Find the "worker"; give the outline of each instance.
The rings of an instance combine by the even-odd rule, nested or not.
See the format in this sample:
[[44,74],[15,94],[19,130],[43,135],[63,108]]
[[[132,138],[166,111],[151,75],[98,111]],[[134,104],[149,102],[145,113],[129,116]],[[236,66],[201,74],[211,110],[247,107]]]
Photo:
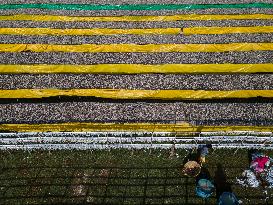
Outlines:
[[223,192],[220,196],[218,200],[218,205],[237,205],[241,204],[241,201],[238,200],[234,193],[230,192]]
[[197,150],[197,151],[199,158],[198,160],[201,165],[206,162],[206,157],[209,153],[209,149],[213,148],[212,147],[212,145],[211,144],[208,144],[204,145],[199,145],[199,146]]
[[196,195],[202,198],[208,198],[212,195],[215,190],[215,186],[211,178],[209,171],[204,167],[202,167],[200,173],[196,178],[196,190],[195,188]]

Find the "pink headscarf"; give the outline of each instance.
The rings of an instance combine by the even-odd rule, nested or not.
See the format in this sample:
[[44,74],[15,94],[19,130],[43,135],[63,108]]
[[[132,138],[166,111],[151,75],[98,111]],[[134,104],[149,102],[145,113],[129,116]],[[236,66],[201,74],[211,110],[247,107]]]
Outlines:
[[266,163],[269,161],[269,157],[265,156],[261,156],[263,157],[258,157],[252,161],[250,166],[253,170],[254,169],[255,172],[260,173],[264,171]]

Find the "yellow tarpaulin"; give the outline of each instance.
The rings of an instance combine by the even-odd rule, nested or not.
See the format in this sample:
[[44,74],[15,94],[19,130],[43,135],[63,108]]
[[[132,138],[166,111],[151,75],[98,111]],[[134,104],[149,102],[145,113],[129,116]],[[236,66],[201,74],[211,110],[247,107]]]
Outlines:
[[129,44],[105,44],[101,45],[95,44],[69,45],[40,44],[0,44],[0,52],[25,52],[29,51],[34,52],[90,52],[94,53],[107,52],[217,52],[240,51],[269,51],[273,50],[273,43],[232,43],[228,44],[149,44],[145,45]]
[[73,21],[77,21],[86,22],[91,21],[105,22],[109,21],[116,22],[142,21],[185,21],[216,20],[269,20],[273,20],[273,14],[244,14],[236,15],[238,14],[217,15],[203,14],[205,15],[199,14],[194,14],[163,16],[98,16],[94,17],[90,16],[91,17],[85,16],[86,17],[78,16],[69,16],[47,15],[31,15],[21,14],[19,15],[12,15],[0,16],[0,21],[68,21],[66,22]]
[[77,35],[81,36],[86,35],[84,36],[93,35],[123,35],[127,34],[134,35],[177,35],[181,33],[185,35],[198,35],[221,34],[244,33],[273,33],[273,26],[263,26],[259,27],[198,27],[184,28],[182,33],[182,28],[167,28],[135,29],[109,29],[105,28],[83,29],[66,29],[44,28],[0,28],[0,35]]
[[17,90],[0,90],[0,98],[39,98],[43,98],[61,96],[72,96],[89,97],[93,97],[113,99],[147,99],[170,100],[192,100],[215,99],[238,98],[247,98],[264,97],[273,98],[273,90],[243,90],[221,91],[193,90],[134,90],[112,89],[19,89]]
[[134,64],[108,64],[86,65],[47,65],[43,64],[37,65],[6,65],[0,64],[0,74],[7,74],[34,73],[38,74],[55,73],[95,73],[124,74],[122,73],[130,74],[153,73],[250,73],[265,72],[269,73],[273,72],[273,64],[168,64],[156,65]]
[[144,132],[174,132],[178,133],[189,132],[211,132],[244,131],[273,132],[273,126],[193,126],[189,124],[185,123],[179,124],[164,124],[142,123],[127,123],[123,124],[113,123],[60,123],[58,124],[0,124],[0,131],[25,132],[60,132],[64,131],[69,132],[119,132],[123,131]]
[[[140,29],[109,29],[105,28],[83,29],[65,29],[43,28],[0,28],[0,35],[87,35],[85,36],[92,35],[123,35],[127,34],[136,35],[177,35],[182,33],[182,28],[162,28]],[[273,26],[260,26],[256,27],[199,27],[183,28],[183,34],[186,35],[197,35],[220,34],[243,33],[273,33]]]
[[183,34],[186,35],[196,35],[203,34],[201,35],[216,34],[224,34],[243,33],[273,33],[273,26],[258,26],[254,27],[198,27],[184,28],[183,30]]
[[157,35],[177,35],[183,32],[181,28],[162,28],[140,29],[111,29],[105,28],[83,29],[64,29],[42,28],[0,28],[0,35],[119,35],[123,34],[142,35],[150,35],[148,34]]

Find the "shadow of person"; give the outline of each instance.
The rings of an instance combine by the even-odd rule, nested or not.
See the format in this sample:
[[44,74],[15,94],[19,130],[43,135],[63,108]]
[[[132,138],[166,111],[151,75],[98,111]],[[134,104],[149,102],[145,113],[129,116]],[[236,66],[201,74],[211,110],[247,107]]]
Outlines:
[[183,164],[185,164],[189,161],[194,161],[198,162],[198,155],[192,148],[185,158],[183,160]]
[[231,184],[227,181],[227,177],[225,171],[222,166],[221,164],[217,164],[217,170],[216,170],[214,179],[216,191],[216,196],[218,200],[219,198],[223,192],[232,192]]
[[251,164],[252,160],[252,158],[253,154],[258,153],[260,152],[256,149],[249,149],[248,152],[248,158],[249,166]]
[[204,179],[211,180],[212,179],[211,175],[209,171],[206,167],[202,166],[204,167],[201,167],[201,169],[200,173],[196,178],[196,184],[200,179]]

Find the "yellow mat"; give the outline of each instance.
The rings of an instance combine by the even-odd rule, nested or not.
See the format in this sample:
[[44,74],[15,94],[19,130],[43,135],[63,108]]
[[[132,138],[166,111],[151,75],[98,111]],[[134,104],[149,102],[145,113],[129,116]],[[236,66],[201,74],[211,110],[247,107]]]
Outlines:
[[0,21],[68,21],[66,22],[73,21],[77,21],[86,22],[90,21],[107,22],[114,22],[144,21],[189,21],[212,20],[267,20],[273,20],[273,14],[238,14],[240,15],[234,14],[219,15],[203,14],[205,15],[199,14],[189,14],[181,15],[159,16],[95,16],[97,17],[91,16],[71,16],[49,15],[34,15],[20,14],[18,15],[12,15],[0,16]]
[[249,73],[266,72],[270,73],[273,72],[273,64],[168,64],[156,65],[134,64],[108,64],[86,65],[48,65],[44,64],[34,65],[6,65],[0,64],[0,74],[13,74],[28,73],[39,74],[62,73],[93,73],[126,74],[157,73]]
[[145,45],[127,44],[105,44],[101,45],[95,44],[69,45],[38,44],[0,44],[0,52],[62,52],[88,52],[92,53],[111,52],[147,52],[145,53],[154,52],[152,53],[159,52],[218,52],[241,51],[269,51],[273,50],[273,43],[231,43],[229,44],[149,44]]
[[220,34],[225,34],[244,33],[273,33],[273,26],[259,26],[255,27],[198,27],[184,28],[183,30],[183,34],[186,35],[198,35],[203,34],[201,35],[215,34],[219,35]]
[[16,90],[0,90],[0,98],[6,99],[15,98],[27,99],[28,98],[43,98],[61,96],[70,96],[89,97],[93,97],[109,99],[146,99],[169,100],[193,100],[216,99],[241,98],[249,98],[262,97],[273,98],[273,90],[243,90],[221,91],[194,90],[134,90],[112,89],[18,89]]
[[123,34],[140,35],[177,35],[183,32],[181,28],[162,28],[140,29],[111,29],[105,28],[83,29],[64,29],[42,28],[0,28],[0,35],[77,35],[81,36],[84,35],[86,36],[91,35],[119,35]]
[[216,132],[239,131],[245,131],[268,132],[273,132],[273,126],[193,126],[189,124],[185,123],[177,124],[164,124],[142,123],[127,123],[123,124],[113,123],[60,123],[58,124],[0,124],[0,130],[4,131],[21,132],[60,132],[64,131],[71,132],[120,132],[125,131],[144,132],[174,132],[178,133],[189,132]]

